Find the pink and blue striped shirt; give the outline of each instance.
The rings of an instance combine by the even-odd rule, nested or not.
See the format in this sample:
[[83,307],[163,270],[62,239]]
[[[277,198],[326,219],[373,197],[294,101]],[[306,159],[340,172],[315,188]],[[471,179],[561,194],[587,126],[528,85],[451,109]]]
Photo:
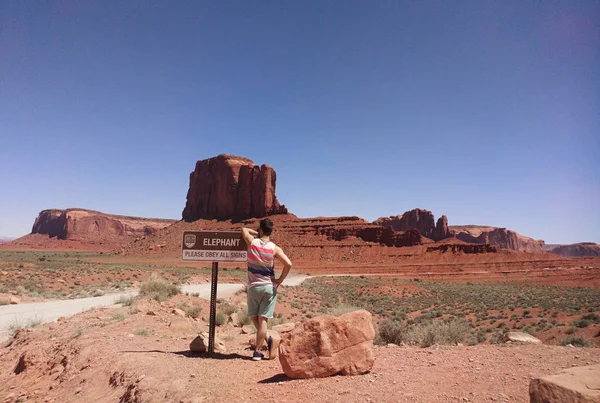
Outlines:
[[248,248],[247,259],[248,257],[248,288],[258,286],[273,285],[274,279],[274,258],[276,245],[272,241],[265,242],[258,238],[255,238]]

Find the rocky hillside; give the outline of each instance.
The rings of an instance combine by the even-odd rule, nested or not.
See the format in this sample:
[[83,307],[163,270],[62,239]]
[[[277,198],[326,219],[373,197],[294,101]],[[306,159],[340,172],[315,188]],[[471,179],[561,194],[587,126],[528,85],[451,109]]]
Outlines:
[[487,226],[467,225],[462,226],[450,226],[449,229],[454,232],[455,237],[465,242],[481,244],[489,244],[498,248],[508,249],[517,251],[535,253],[545,253],[546,251],[544,240],[535,240],[531,238],[523,236],[511,230],[504,228],[491,227]]
[[551,249],[551,252],[565,257],[572,257],[595,256],[600,256],[600,244],[592,243],[575,243],[577,244],[563,245],[559,245]]
[[85,209],[72,208],[64,210],[54,209],[43,210],[35,220],[32,230],[32,234],[44,234],[62,240],[95,240],[99,238],[107,238],[148,235],[175,222],[177,220],[150,218],[132,217],[109,214]]
[[219,156],[196,162],[195,170],[190,174],[190,183],[187,195],[187,202],[182,214],[184,220],[190,222],[200,219],[237,220],[287,213],[285,206],[280,205],[275,194],[276,184],[276,174],[274,169],[267,165],[257,166],[251,159],[223,154]]

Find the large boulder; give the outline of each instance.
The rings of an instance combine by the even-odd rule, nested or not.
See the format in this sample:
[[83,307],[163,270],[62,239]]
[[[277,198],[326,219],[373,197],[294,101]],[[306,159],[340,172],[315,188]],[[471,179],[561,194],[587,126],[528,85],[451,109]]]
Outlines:
[[371,369],[374,363],[373,341],[375,336],[375,332],[372,322],[372,316],[367,310],[360,310],[337,317],[331,316],[321,316],[308,320],[283,336],[279,349],[279,356],[284,373],[290,378],[302,378],[325,377],[337,374],[346,375],[354,375],[366,373]]
[[190,222],[200,219],[237,220],[262,217],[275,214],[287,214],[286,206],[280,205],[275,194],[276,184],[276,174],[274,169],[267,165],[257,166],[253,161],[246,158],[222,154],[218,156],[197,162],[194,170],[190,175],[190,181],[186,205],[181,216],[184,220]]
[[534,379],[531,380],[529,388],[530,403],[552,403],[556,402],[585,403],[600,403],[600,364],[590,366],[570,368],[561,371],[556,374]]

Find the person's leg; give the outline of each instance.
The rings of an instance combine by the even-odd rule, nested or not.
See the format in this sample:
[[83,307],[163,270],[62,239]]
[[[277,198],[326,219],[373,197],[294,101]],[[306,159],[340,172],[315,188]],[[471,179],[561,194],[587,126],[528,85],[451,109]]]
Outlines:
[[262,316],[257,316],[257,322],[255,326],[257,330],[256,339],[256,351],[260,351],[264,344],[267,336],[267,318],[266,318]]

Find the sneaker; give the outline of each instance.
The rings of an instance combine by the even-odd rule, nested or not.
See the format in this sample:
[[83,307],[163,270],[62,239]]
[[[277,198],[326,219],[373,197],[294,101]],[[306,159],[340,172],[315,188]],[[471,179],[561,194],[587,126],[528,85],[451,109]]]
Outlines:
[[258,351],[255,350],[253,354],[252,360],[257,361],[259,361],[263,359],[264,357],[264,355]]

